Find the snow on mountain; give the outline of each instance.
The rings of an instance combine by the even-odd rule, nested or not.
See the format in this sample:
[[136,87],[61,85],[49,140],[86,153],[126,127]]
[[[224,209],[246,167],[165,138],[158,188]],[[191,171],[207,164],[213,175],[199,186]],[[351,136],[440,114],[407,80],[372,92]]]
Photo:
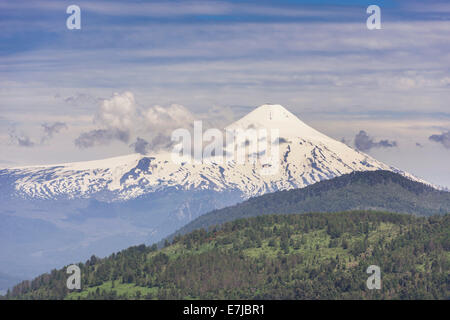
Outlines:
[[257,108],[239,120],[228,126],[226,130],[269,129],[278,129],[280,136],[279,155],[278,160],[279,168],[275,174],[267,175],[261,174],[264,163],[248,161],[241,163],[233,161],[223,163],[212,161],[206,161],[202,163],[175,163],[169,151],[145,155],[134,154],[101,160],[53,165],[23,167],[0,170],[0,176],[7,176],[14,181],[15,194],[22,197],[43,199],[62,198],[72,199],[93,197],[108,201],[116,201],[133,199],[141,195],[171,187],[182,190],[199,189],[207,189],[216,191],[231,190],[240,190],[245,198],[279,190],[305,187],[316,182],[354,171],[375,170],[391,170],[402,174],[412,179],[421,181],[411,175],[376,160],[371,157],[325,135],[310,127],[280,105],[265,104]]

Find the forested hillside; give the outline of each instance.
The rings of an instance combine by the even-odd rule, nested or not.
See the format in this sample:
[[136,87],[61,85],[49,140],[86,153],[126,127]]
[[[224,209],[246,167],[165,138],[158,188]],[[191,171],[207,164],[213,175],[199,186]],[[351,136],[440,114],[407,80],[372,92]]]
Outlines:
[[185,234],[194,230],[221,224],[232,220],[267,214],[284,214],[314,212],[334,212],[356,210],[375,210],[402,213],[407,213],[425,216],[450,213],[450,192],[437,190],[427,185],[410,180],[399,174],[388,171],[380,170],[376,171],[355,172],[320,182],[301,189],[276,192],[252,198],[239,204],[210,212],[199,217],[168,237],[169,241],[176,235]]
[[[283,215],[267,215],[230,222],[209,231],[198,230],[176,238],[159,251],[155,245],[150,247],[143,245],[130,248],[103,259],[93,257],[84,263],[80,263],[82,286],[81,291],[69,291],[66,287],[66,268],[42,275],[31,281],[26,281],[17,286],[3,298],[16,299],[449,299],[450,268],[450,215],[419,217],[408,215],[367,211],[356,211],[339,213],[318,213]],[[366,286],[368,265],[376,265],[381,268],[382,288],[378,290],[369,290]]]

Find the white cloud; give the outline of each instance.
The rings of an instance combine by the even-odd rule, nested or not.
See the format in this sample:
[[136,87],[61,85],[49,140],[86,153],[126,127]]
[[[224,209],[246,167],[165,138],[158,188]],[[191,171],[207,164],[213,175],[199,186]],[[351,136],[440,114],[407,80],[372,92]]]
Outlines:
[[149,108],[143,111],[145,120],[145,125],[148,130],[166,133],[180,127],[190,127],[195,119],[193,115],[188,109],[181,105],[176,104],[172,104],[167,107],[162,107],[158,105]]
[[103,100],[97,113],[94,121],[99,124],[107,128],[123,130],[124,131],[128,131],[135,125],[136,119],[136,104],[135,99],[133,93],[127,91],[121,94],[115,92],[112,98]]
[[[162,146],[167,146],[167,141],[173,130],[181,127],[188,128],[193,124],[194,118],[193,114],[186,108],[182,105],[174,104],[165,107],[158,105],[147,107],[143,107],[137,104],[133,93],[129,91],[121,93],[114,93],[111,98],[103,100],[95,116],[93,121],[95,128],[86,132],[82,132],[74,142],[77,147],[82,148],[88,148],[101,145],[107,145],[114,141],[119,141],[127,143],[136,136],[136,141],[129,146],[142,153],[142,150],[151,150],[152,147],[158,148]],[[148,138],[152,142],[147,142]]]

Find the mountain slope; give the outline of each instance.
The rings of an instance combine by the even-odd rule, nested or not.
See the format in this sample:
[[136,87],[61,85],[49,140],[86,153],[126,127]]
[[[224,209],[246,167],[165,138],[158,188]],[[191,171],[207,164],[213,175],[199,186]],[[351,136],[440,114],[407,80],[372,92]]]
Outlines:
[[[104,259],[99,259],[94,256],[85,263],[80,263],[82,287],[80,291],[69,292],[66,286],[66,268],[42,275],[32,281],[24,282],[14,288],[7,297],[11,299],[446,299],[450,298],[447,286],[450,267],[450,215],[420,218],[409,215],[357,211],[357,212],[292,215],[270,215],[230,222],[210,232],[198,231],[176,238],[172,244],[160,250],[142,245],[127,249]],[[381,269],[382,286],[380,290],[370,290],[365,286],[368,276],[366,272],[368,265],[378,265]]]
[[197,218],[179,230],[174,234],[184,234],[194,230],[220,224],[237,219],[273,213],[286,214],[310,212],[334,212],[359,209],[368,209],[419,215],[445,214],[450,212],[450,192],[439,191],[427,185],[410,180],[398,174],[388,171],[379,170],[370,172],[356,172],[338,177],[333,179],[320,182],[302,189],[276,192],[253,198],[236,205],[213,211]]

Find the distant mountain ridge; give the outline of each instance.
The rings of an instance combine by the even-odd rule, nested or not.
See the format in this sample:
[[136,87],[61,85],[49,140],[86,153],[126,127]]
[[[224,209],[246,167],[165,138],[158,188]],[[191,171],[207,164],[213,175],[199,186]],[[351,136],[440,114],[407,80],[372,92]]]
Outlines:
[[280,191],[252,198],[241,203],[205,214],[199,217],[185,226],[169,237],[170,240],[176,235],[188,233],[196,229],[206,228],[233,220],[268,214],[288,214],[312,212],[335,212],[353,210],[380,210],[399,213],[406,213],[425,216],[450,213],[450,192],[437,190],[428,185],[413,181],[393,172],[380,170],[378,171],[354,172],[330,180],[326,180],[301,189]]
[[5,294],[6,294],[6,290],[7,288],[11,288],[18,283],[21,279],[16,277],[10,276],[1,272],[0,273],[0,295]]

